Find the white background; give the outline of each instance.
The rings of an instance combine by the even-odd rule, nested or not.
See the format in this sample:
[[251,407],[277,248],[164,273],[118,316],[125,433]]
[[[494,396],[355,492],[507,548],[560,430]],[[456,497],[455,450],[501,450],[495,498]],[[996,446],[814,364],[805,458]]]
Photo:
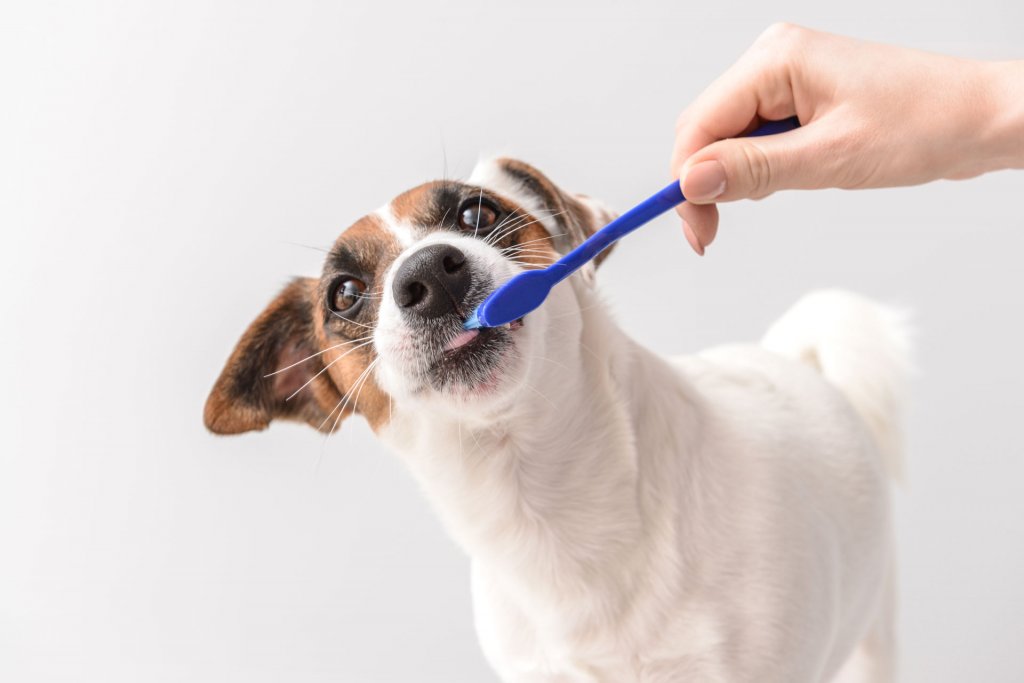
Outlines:
[[[321,252],[343,227],[404,189],[442,174],[465,177],[479,153],[511,152],[539,166],[564,186],[625,207],[665,184],[675,115],[772,21],[784,19],[855,36],[977,58],[1024,58],[1024,5],[1015,1],[825,3],[819,2],[729,3],[374,3],[5,3],[0,13],[0,528],[0,681],[493,681],[477,648],[471,622],[466,559],[446,536],[409,477],[357,419],[328,441],[304,427],[285,425],[241,438],[214,438],[200,424],[204,398],[239,334],[289,276],[319,273]],[[599,278],[623,325],[649,346],[667,353],[756,337],[806,289],[840,284],[916,311],[919,372],[909,419],[909,488],[898,496],[905,682],[1024,680],[1024,453],[1021,444],[1024,330],[1021,324],[1024,173],[1008,172],[970,181],[888,191],[796,193],[724,208],[721,235],[702,260],[690,252],[674,219],[661,219],[620,245]]]

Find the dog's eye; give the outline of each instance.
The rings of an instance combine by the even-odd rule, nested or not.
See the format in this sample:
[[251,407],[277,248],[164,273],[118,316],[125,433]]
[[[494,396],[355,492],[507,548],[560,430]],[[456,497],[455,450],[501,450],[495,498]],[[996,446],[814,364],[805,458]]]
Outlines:
[[366,289],[366,284],[357,279],[349,277],[340,277],[334,286],[333,292],[330,298],[332,310],[338,313],[350,312],[363,301],[363,294]]
[[478,235],[487,234],[495,227],[498,221],[499,211],[492,203],[487,200],[479,198],[474,198],[465,202],[460,208],[458,214],[459,226],[461,230]]

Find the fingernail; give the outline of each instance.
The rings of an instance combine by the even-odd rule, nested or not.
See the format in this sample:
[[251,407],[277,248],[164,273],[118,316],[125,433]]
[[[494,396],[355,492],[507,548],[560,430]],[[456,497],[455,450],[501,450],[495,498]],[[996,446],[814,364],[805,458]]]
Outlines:
[[697,238],[696,234],[688,223],[683,219],[682,224],[684,235],[691,246],[698,255],[703,256],[704,254],[704,248]]
[[683,192],[687,199],[694,201],[708,201],[719,197],[726,190],[726,174],[723,166],[718,160],[709,160],[698,163],[689,169],[684,178],[682,184]]

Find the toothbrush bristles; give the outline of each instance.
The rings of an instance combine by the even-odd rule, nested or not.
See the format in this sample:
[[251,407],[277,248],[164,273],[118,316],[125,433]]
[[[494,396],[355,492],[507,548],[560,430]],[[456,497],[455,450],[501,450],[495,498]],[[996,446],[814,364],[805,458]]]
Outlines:
[[463,325],[463,329],[468,330],[478,329],[482,327],[482,325],[478,315],[478,310],[474,310],[470,317],[465,321]]

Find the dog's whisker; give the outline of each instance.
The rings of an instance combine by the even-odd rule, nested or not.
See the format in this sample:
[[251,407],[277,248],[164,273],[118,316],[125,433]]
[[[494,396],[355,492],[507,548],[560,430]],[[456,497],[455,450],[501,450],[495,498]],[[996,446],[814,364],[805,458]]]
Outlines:
[[338,402],[334,407],[327,415],[323,421],[317,426],[318,431],[322,431],[324,426],[334,415],[334,414],[342,404],[349,392],[347,392],[342,395]]
[[381,360],[378,355],[364,370],[359,376],[353,385],[341,398],[335,406],[320,424],[317,429],[322,432],[324,426],[331,418],[340,406],[340,411],[330,431],[324,435],[324,439],[322,443],[321,448],[314,466],[314,472],[318,472],[327,444],[327,438],[335,433],[338,425],[344,415],[344,411],[348,402],[351,398],[352,392],[368,374],[376,365]]
[[[547,213],[547,216],[536,216],[533,214],[527,213],[519,215],[514,222],[507,227],[503,232],[498,230],[504,222],[504,221],[489,235],[485,242],[493,246],[499,241],[509,236],[519,230],[534,224],[546,218],[555,217],[565,212],[554,213],[549,211],[542,211],[537,214]],[[519,224],[531,218],[535,219],[528,222],[524,225]],[[516,215],[514,212],[509,218]]]
[[371,325],[367,325],[345,317],[335,311],[331,311],[331,314],[346,322],[368,329],[372,330],[375,328]]
[[263,376],[264,379],[268,378],[286,371],[316,357],[335,349],[339,348],[344,345],[373,339],[372,334],[368,336],[351,340],[347,340],[340,343],[324,349],[308,356],[287,366],[270,373]]
[[511,255],[512,256],[523,254],[544,254],[549,255],[553,252],[550,250],[537,247],[528,247],[520,249],[511,249],[502,253],[507,256]]
[[290,400],[299,393],[336,363],[343,359],[350,354],[373,343],[372,338],[348,350],[329,363],[284,400],[288,401]]
[[525,270],[532,270],[541,268],[545,268],[550,265],[550,262],[545,262],[541,261],[537,262],[521,261],[511,261],[516,265]]
[[503,227],[513,224],[523,219],[527,218],[530,214],[520,213],[517,209],[511,212],[504,218],[499,223],[485,239],[485,243],[492,243],[495,236],[500,234]]
[[502,254],[502,256],[508,259],[513,260],[521,258],[544,257],[554,258],[555,255],[548,251],[542,250],[526,250]]
[[551,258],[554,256],[548,252],[540,251],[534,252],[529,251],[513,254],[505,255],[506,258],[513,261],[543,257]]
[[499,225],[500,230],[496,228],[487,238],[486,243],[495,246],[501,240],[512,234],[525,222],[531,218],[531,214],[520,214],[506,226]]
[[532,245],[526,244],[507,247],[502,249],[500,253],[515,253],[519,251],[532,250],[551,252],[550,248],[546,249],[540,245],[534,244]]
[[542,214],[552,215],[554,210],[542,209],[532,213],[526,212],[520,213],[518,209],[513,211],[500,222],[496,229],[507,223],[529,218],[531,216],[548,217]]
[[544,400],[550,405],[553,410],[557,411],[559,409],[553,401],[552,401],[545,395],[530,384],[524,381],[523,386],[533,392]]
[[[507,223],[520,215],[517,211],[512,211],[500,221],[491,234],[492,235],[499,230]],[[488,235],[489,240],[490,235]],[[487,240],[485,238],[485,243]]]
[[585,342],[579,341],[579,345],[599,362],[603,362],[602,358],[585,344]]
[[476,222],[474,228],[474,237],[477,237],[478,233],[479,226],[479,222],[482,209],[482,195],[483,189],[481,186],[479,193],[478,205],[477,216]]
[[[508,230],[492,243],[493,244],[512,235],[513,234],[522,230],[530,226],[541,222],[543,218],[534,218],[534,219],[522,225],[517,225],[512,229]],[[551,215],[546,217],[556,217],[567,212],[563,211]]]
[[527,253],[540,253],[551,254],[552,250],[539,247],[523,247],[525,248],[510,249],[502,254],[505,255],[513,255]]
[[600,307],[604,305],[604,302],[598,302],[587,306],[581,307],[567,313],[551,316],[548,318],[551,320],[556,320],[562,318],[571,316],[581,312]]
[[324,253],[330,253],[329,249],[324,248],[306,244],[288,241],[281,241],[282,244],[286,244],[291,246],[303,248],[312,250]]
[[351,409],[355,411],[358,405],[353,400],[358,394],[362,386],[369,378],[371,372],[381,359],[377,357],[362,371],[346,394],[347,397],[342,406],[330,432],[333,434],[336,430],[344,411],[351,405]]
[[550,265],[551,262],[550,259],[546,261],[540,258],[536,261],[530,261],[521,259],[513,258],[509,258],[508,260],[513,263],[522,266],[526,266],[535,267],[539,265],[545,266]]
[[[351,399],[352,390],[360,381],[376,364],[381,359],[377,356],[363,371],[357,378],[355,383],[350,388],[341,398],[332,410],[318,426],[318,430],[322,431],[324,426],[331,418],[338,409],[341,408],[341,412],[338,417],[339,421],[344,412],[345,405],[347,405],[347,401]],[[336,421],[328,435],[333,434],[337,426],[338,422]]]
[[527,255],[537,255],[552,256],[552,254],[549,250],[539,249],[526,249],[522,250],[510,251],[502,254],[507,257],[513,257]]
[[484,450],[478,439],[474,430],[470,429],[469,432],[475,443],[477,447],[477,452],[481,452]]
[[566,370],[571,372],[572,370],[567,366],[562,363],[550,358],[544,356],[536,355],[531,356],[531,357],[557,365],[562,368]]
[[544,237],[538,238],[515,244],[507,248],[512,248],[529,245],[533,243],[546,241],[553,240],[558,237],[566,236],[566,233],[555,233],[557,234],[549,235]]
[[513,212],[497,225],[493,231],[484,238],[484,243],[491,246],[495,246],[504,236],[505,231],[513,227],[523,220],[527,219],[530,214],[519,214]]
[[[364,380],[359,384],[359,388],[352,402],[352,407],[353,411],[358,410],[358,404],[359,398],[363,389],[368,382],[371,375],[367,374]],[[380,356],[367,367],[371,368],[376,365],[380,361]]]
[[446,208],[444,213],[442,217],[438,223],[438,227],[444,227],[445,221],[450,210],[450,206]]
[[350,402],[354,412],[357,408],[357,404],[358,398],[353,402],[353,396],[357,397],[361,393],[362,387],[369,379],[370,373],[380,360],[379,356],[367,366],[347,393],[348,397],[342,406],[329,433],[331,436],[335,433],[344,413]]

